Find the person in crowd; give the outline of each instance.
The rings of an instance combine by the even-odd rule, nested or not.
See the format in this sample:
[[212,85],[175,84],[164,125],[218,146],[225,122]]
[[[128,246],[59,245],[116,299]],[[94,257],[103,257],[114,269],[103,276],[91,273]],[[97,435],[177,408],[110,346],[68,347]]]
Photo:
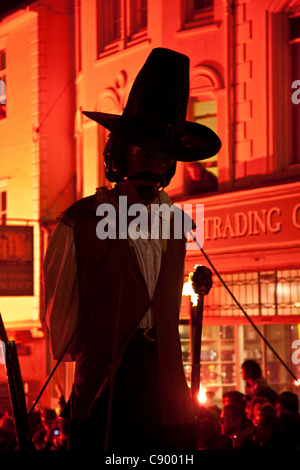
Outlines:
[[256,413],[254,421],[254,429],[253,440],[256,445],[255,450],[279,450],[280,424],[275,412],[264,411],[263,407]]
[[298,398],[296,394],[294,398],[292,395],[288,395],[284,393],[283,393],[278,396],[278,397],[275,404],[275,408],[278,415],[281,411],[289,411],[295,414],[295,415],[299,415],[299,411]]
[[16,435],[16,430],[14,418],[6,413],[1,417],[0,422],[0,428],[1,432],[0,439],[0,445],[1,445],[3,449],[9,449],[9,447],[11,451],[14,447],[11,449],[11,446],[14,446]]
[[261,367],[256,361],[252,360],[247,360],[242,363],[241,369],[241,375],[242,379],[246,382],[246,393],[248,401],[257,396],[262,396],[267,398],[272,405],[275,405],[278,394],[275,390],[271,388],[264,376],[263,378]]
[[246,399],[245,395],[241,392],[237,390],[231,390],[233,391],[224,392],[223,396],[222,397],[222,402],[223,406],[234,403],[239,404],[245,408],[246,406]]
[[3,416],[0,420],[0,427],[1,427],[12,433],[15,433],[16,431],[15,422],[13,417],[9,416]]
[[288,390],[281,392],[278,397],[279,398],[283,397],[291,399],[294,401],[297,407],[298,412],[300,411],[299,408],[299,398],[297,394]]
[[215,399],[215,392],[214,392],[211,390],[206,390],[205,393],[206,400],[205,405],[205,407],[215,415],[218,421],[221,413],[221,408],[216,404]]
[[300,419],[299,415],[293,411],[283,409],[279,411],[277,410],[276,416],[279,422],[280,430],[279,450],[300,450]]
[[211,171],[207,170],[201,162],[192,162],[187,165],[186,169],[185,188],[187,194],[198,194],[216,191],[218,190],[218,179]]
[[220,425],[213,420],[208,418],[205,418],[198,420],[197,427],[197,450],[222,450],[222,437],[221,432]]
[[223,407],[220,418],[221,431],[223,438],[223,442],[224,450],[252,450],[253,425],[247,418],[245,410],[245,407],[240,404],[232,403]]
[[9,450],[9,445],[10,445],[12,440],[11,433],[6,429],[0,426],[0,450]]
[[247,417],[249,420],[253,422],[255,416],[256,410],[260,408],[261,406],[265,404],[269,404],[269,400],[265,397],[263,397],[257,396],[246,402],[246,409],[245,407]]
[[55,410],[51,408],[45,407],[37,410],[29,416],[30,432],[35,450],[64,450],[67,448],[68,438],[68,434],[65,432],[63,419],[58,416]]
[[[175,227],[174,216],[166,217],[170,227],[167,233],[162,230],[166,219],[161,215],[157,218],[159,230],[152,234],[142,223],[134,225],[133,215],[137,205],[151,222],[156,205],[172,208],[172,201],[164,190],[174,176],[177,161],[196,161],[211,157],[219,151],[222,143],[213,131],[204,126],[186,121],[186,115],[189,96],[189,60],[187,56],[165,48],[155,48],[150,54],[132,86],[126,106],[121,116],[98,112],[83,112],[88,117],[111,131],[104,151],[105,174],[112,187],[99,188],[96,194],[79,200],[62,214],[47,250],[44,267],[46,321],[50,331],[51,350],[55,359],[76,360],[75,374],[72,392],[62,416],[70,421],[70,449],[102,448],[107,449],[181,449],[196,448],[195,421],[194,408],[183,370],[178,324],[184,274],[186,235],[184,225]],[[129,209],[124,210],[124,199]],[[108,210],[112,218],[105,215]]]

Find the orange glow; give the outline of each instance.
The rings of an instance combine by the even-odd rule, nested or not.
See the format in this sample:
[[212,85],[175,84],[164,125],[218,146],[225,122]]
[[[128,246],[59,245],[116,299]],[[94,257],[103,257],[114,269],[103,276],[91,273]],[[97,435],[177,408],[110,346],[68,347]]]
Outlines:
[[[185,282],[183,288],[183,292],[181,293],[185,296],[190,296],[191,298],[191,302],[193,306],[197,306],[198,302],[198,294],[195,293],[192,286],[192,282],[191,277],[194,273],[195,272],[190,272],[188,276],[188,281]],[[194,268],[198,267],[197,266],[196,264]]]
[[200,386],[199,392],[198,395],[198,400],[200,404],[204,404],[207,400],[206,393],[206,389]]

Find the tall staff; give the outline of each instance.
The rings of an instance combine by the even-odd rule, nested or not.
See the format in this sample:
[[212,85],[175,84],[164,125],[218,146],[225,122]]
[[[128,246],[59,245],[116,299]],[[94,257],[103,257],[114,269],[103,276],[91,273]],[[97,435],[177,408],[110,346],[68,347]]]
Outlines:
[[195,315],[192,315],[193,351],[191,382],[191,389],[192,397],[196,403],[200,387],[200,370],[201,348],[203,318],[204,296],[208,294],[212,286],[212,273],[210,269],[202,265],[197,267],[191,278],[193,290],[198,296],[197,306]]
[[7,335],[2,318],[0,313],[0,337],[2,342],[3,356],[5,356],[5,367],[8,381],[11,403],[13,411],[19,450],[34,450],[33,444],[30,436],[29,429],[28,416],[25,396],[16,346],[14,341],[9,341]]

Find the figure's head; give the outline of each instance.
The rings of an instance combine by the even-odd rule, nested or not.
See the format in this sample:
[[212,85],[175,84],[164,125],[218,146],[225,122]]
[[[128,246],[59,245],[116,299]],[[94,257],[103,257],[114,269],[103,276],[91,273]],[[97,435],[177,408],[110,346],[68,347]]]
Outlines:
[[143,202],[150,203],[155,199],[159,190],[166,187],[175,173],[176,165],[175,161],[162,155],[147,151],[140,148],[117,136],[110,134],[109,138],[104,151],[105,169],[106,178],[112,182],[118,183],[120,187],[126,187],[125,193],[131,192],[132,194],[135,192]]
[[86,116],[102,125],[109,130],[111,134],[104,152],[106,169],[106,175],[109,181],[119,182],[128,175],[129,168],[133,160],[128,160],[128,149],[131,143],[131,150],[137,163],[138,158],[145,160],[145,155],[154,155],[153,159],[161,159],[164,165],[167,160],[171,160],[165,173],[166,181],[160,186],[167,186],[175,172],[176,161],[183,161],[190,162],[206,159],[216,154],[221,146],[221,142],[217,135],[209,128],[198,123],[186,121],[186,117],[189,95],[189,59],[186,55],[164,48],[154,48],[135,79],[122,115],[117,115],[99,112],[83,112]]
[[144,150],[132,144],[125,139],[111,133],[108,138],[104,151],[105,173],[108,180],[112,182],[118,183],[127,178],[129,178],[137,181],[141,175],[144,180],[155,181],[162,188],[167,187],[175,173],[176,165],[176,161],[156,153]]

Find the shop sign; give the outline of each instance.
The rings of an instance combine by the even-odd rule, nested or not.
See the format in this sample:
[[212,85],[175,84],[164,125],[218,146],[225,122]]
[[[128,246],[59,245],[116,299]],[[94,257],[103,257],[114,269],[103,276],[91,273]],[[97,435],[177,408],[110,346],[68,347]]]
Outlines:
[[241,249],[266,249],[270,248],[300,246],[300,185],[299,189],[291,194],[286,194],[273,188],[273,193],[268,187],[262,196],[258,197],[256,190],[248,191],[244,199],[242,194],[236,195],[225,195],[222,202],[216,197],[215,204],[209,203],[204,205],[204,249],[215,252],[227,250],[232,251],[237,251]]
[[0,296],[22,296],[33,295],[33,227],[25,226],[10,226],[2,225],[0,228]]

